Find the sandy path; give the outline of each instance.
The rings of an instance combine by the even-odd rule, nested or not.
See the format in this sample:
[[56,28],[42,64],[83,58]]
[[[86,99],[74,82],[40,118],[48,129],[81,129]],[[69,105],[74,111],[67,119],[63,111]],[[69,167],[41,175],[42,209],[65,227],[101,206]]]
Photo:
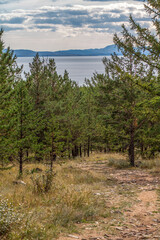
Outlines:
[[152,176],[148,171],[144,170],[135,169],[131,170],[118,170],[107,167],[105,160],[102,164],[98,164],[95,160],[95,162],[86,162],[78,164],[77,165],[79,168],[106,175],[108,179],[110,178],[115,180],[115,184],[110,186],[106,185],[104,189],[99,189],[98,193],[100,198],[104,197],[103,198],[107,205],[111,209],[116,208],[115,215],[104,219],[100,219],[96,222],[91,224],[81,224],[78,226],[79,234],[68,235],[66,236],[61,236],[58,240],[72,240],[76,239],[85,240],[96,240],[100,239],[109,240],[131,240],[146,239],[150,240],[155,239],[160,240],[160,205],[158,200],[157,189],[159,188],[160,178]]

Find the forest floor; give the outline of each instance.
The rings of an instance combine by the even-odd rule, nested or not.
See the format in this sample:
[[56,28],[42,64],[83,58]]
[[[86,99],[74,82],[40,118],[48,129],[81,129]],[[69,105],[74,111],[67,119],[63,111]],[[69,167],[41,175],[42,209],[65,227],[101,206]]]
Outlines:
[[19,180],[18,171],[18,164],[9,167],[0,168],[0,240],[51,240],[55,239],[62,240],[72,240],[76,239],[83,240],[134,240],[145,239],[150,240],[155,239],[160,240],[160,159],[137,161],[138,167],[130,168],[125,155],[94,153],[89,158],[85,157],[72,160],[58,161],[54,164],[53,175],[51,179],[48,171],[49,165],[45,164],[29,163],[24,165],[23,176]]
[[98,156],[94,160],[77,163],[76,167],[85,171],[89,171],[93,173],[97,173],[106,176],[107,181],[96,187],[92,188],[92,190],[99,200],[103,201],[109,211],[101,217],[90,223],[77,224],[78,234],[70,235],[61,235],[59,240],[69,240],[73,239],[88,240],[96,240],[100,239],[109,240],[124,240],[122,239],[131,240],[146,239],[150,240],[155,239],[160,239],[160,197],[159,190],[160,176],[159,171],[156,171],[133,168],[134,169],[118,169],[108,166],[108,159],[101,161]]

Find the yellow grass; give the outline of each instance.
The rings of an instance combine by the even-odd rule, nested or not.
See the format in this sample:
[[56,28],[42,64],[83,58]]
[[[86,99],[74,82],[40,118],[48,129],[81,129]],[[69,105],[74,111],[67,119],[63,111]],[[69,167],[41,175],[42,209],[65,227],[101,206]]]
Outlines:
[[[31,164],[25,165],[24,169],[23,180],[27,185],[17,184],[12,183],[17,179],[18,168],[14,167],[9,170],[0,171],[1,180],[0,183],[0,200],[6,199],[13,204],[15,212],[21,212],[21,221],[20,225],[15,223],[8,233],[3,238],[16,240],[21,239],[47,239],[47,240],[56,238],[61,231],[67,231],[71,233],[75,231],[75,223],[84,222],[94,219],[99,215],[100,215],[102,204],[97,204],[97,199],[92,192],[92,184],[103,181],[102,177],[87,171],[81,170],[76,168],[76,162],[71,161],[66,163],[61,166],[58,164],[55,165],[54,170],[55,176],[53,176],[52,186],[49,192],[35,192],[32,179],[37,179],[42,184],[43,175],[46,175],[47,166],[40,164]],[[43,170],[43,172],[32,174],[32,169],[39,168]]]
[[[35,191],[35,185],[37,180],[39,184],[43,185],[43,180],[46,175],[47,166],[43,164],[28,164],[24,166],[23,180],[27,185],[17,184],[12,183],[18,178],[18,166],[14,166],[13,168],[6,170],[0,170],[0,201],[6,199],[13,204],[13,208],[14,212],[19,214],[20,222],[15,221],[8,230],[7,234],[3,234],[3,239],[1,231],[0,239],[14,240],[43,239],[51,240],[57,238],[61,232],[75,233],[77,229],[75,224],[94,220],[95,221],[101,216],[108,216],[108,208],[96,195],[97,190],[105,188],[106,184],[115,184],[113,180],[107,178],[107,174],[95,172],[87,168],[88,161],[91,165],[96,163],[96,167],[100,164],[104,164],[104,168],[112,160],[116,164],[121,161],[126,161],[126,156],[118,154],[104,154],[94,153],[88,158],[77,159],[63,163],[56,163],[54,166],[54,174],[50,191],[47,192],[43,191],[41,192]],[[153,160],[149,162],[142,161],[143,164],[154,165],[152,171],[156,171],[154,166],[160,166],[160,162],[157,158],[152,164]],[[39,168],[43,170],[42,172],[36,173],[32,170]],[[82,168],[78,167],[82,165]]]

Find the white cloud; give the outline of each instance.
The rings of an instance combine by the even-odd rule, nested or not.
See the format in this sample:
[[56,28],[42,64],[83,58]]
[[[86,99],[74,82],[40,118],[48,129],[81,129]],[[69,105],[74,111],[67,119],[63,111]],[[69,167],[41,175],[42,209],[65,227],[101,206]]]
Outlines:
[[[148,24],[149,20],[147,15],[141,2],[127,2],[123,1],[115,3],[112,1],[104,2],[84,2],[81,0],[74,1],[75,5],[68,5],[64,4],[64,0],[61,0],[57,2],[49,0],[48,1],[40,0],[35,0],[33,5],[31,0],[25,1],[21,0],[15,4],[19,4],[19,8],[10,10],[6,12],[0,13],[0,25],[6,30],[5,37],[5,41],[13,48],[30,48],[34,50],[52,50],[65,49],[69,47],[74,48],[87,48],[91,46],[94,47],[101,47],[106,45],[112,43],[112,33],[121,31],[121,24],[123,23],[128,24],[128,19],[130,12],[139,21],[143,24]],[[73,1],[68,0],[67,3],[72,3]]]

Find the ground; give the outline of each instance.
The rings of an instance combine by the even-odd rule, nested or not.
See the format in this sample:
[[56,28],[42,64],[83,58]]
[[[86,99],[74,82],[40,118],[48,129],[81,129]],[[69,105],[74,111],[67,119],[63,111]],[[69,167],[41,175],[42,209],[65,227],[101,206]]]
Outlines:
[[49,167],[46,162],[42,163],[32,163],[24,164],[23,174],[19,180],[18,171],[18,164],[13,165],[0,168],[0,240],[51,240],[55,239],[62,240],[72,240],[76,239],[83,240],[140,240],[145,239],[150,240],[155,239],[160,240],[160,159],[151,160],[143,159],[136,161],[138,167],[130,168],[127,160],[127,156],[118,154],[111,154],[93,153],[90,157],[86,157],[69,160],[58,160],[53,167],[53,175],[48,171]]
[[104,201],[108,209],[108,214],[105,216],[98,219],[92,223],[77,224],[78,232],[77,234],[62,234],[59,238],[59,240],[70,240],[74,239],[89,240],[105,239],[110,240],[124,240],[122,239],[131,240],[146,239],[150,240],[155,239],[160,239],[160,220],[159,189],[160,175],[148,170],[140,169],[116,169],[112,167],[108,167],[108,160],[100,161],[96,159],[95,160],[82,162],[76,164],[76,167],[85,171],[90,171],[93,173],[99,174],[107,176],[107,182],[100,188],[93,188],[92,190],[97,197],[98,198]]

